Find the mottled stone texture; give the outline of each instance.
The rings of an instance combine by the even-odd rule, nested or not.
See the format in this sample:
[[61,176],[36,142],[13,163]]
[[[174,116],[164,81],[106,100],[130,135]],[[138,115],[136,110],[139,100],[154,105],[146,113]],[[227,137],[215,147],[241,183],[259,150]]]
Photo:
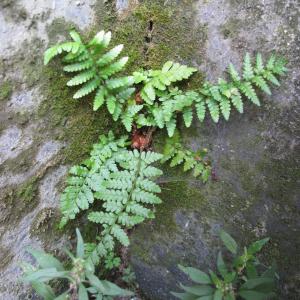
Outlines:
[[299,299],[300,292],[299,265],[300,259],[299,220],[299,103],[300,63],[299,59],[300,41],[300,6],[298,1],[211,1],[195,1],[192,5],[197,12],[194,23],[207,26],[207,42],[201,46],[205,49],[200,68],[209,80],[216,81],[218,77],[223,76],[226,66],[231,62],[241,66],[242,57],[247,51],[254,55],[258,51],[266,56],[274,51],[286,57],[289,61],[289,72],[281,87],[275,89],[271,97],[262,96],[262,107],[256,108],[247,103],[244,115],[239,116],[234,112],[229,122],[222,121],[217,125],[207,122],[203,124],[195,123],[192,129],[184,130],[185,144],[195,149],[204,146],[209,149],[216,179],[204,185],[181,173],[180,168],[174,171],[166,170],[162,183],[164,204],[158,208],[157,218],[151,223],[139,227],[132,233],[131,260],[141,288],[149,299],[174,299],[168,291],[178,289],[178,282],[186,279],[176,266],[178,263],[196,266],[203,269],[215,268],[216,254],[221,245],[217,235],[220,228],[227,230],[243,245],[267,235],[272,239],[261,258],[265,263],[277,262],[281,280],[281,299]]
[[[113,31],[114,43],[123,43],[130,57],[129,66],[130,72],[139,66],[156,67],[170,59],[196,66],[202,72],[192,80],[190,86],[199,86],[203,77],[213,81],[222,76],[229,61],[240,67],[245,52],[261,52],[265,57],[274,51],[288,58],[289,72],[280,88],[273,89],[272,97],[261,96],[262,106],[258,108],[246,103],[244,116],[233,112],[229,122],[221,121],[217,126],[208,120],[202,124],[195,122],[190,130],[182,129],[185,144],[195,149],[205,147],[209,149],[216,179],[204,184],[177,169],[164,168],[164,176],[160,180],[163,202],[157,209],[157,218],[151,223],[145,223],[132,231],[130,255],[140,288],[147,299],[172,299],[169,290],[176,290],[178,281],[186,279],[177,267],[178,263],[213,269],[220,243],[216,233],[221,228],[227,229],[242,245],[256,239],[270,235],[271,241],[261,258],[266,263],[277,261],[281,278],[280,299],[298,299],[300,282],[298,270],[300,249],[299,232],[299,154],[299,136],[300,58],[300,5],[298,0],[243,0],[185,0],[109,1],[79,0],[1,0],[0,7],[0,254],[0,299],[26,299],[31,294],[15,279],[20,273],[18,261],[31,259],[24,253],[27,245],[59,251],[66,242],[63,233],[56,231],[58,198],[68,166],[82,161],[99,134],[113,126],[104,110],[93,114],[89,99],[80,102],[72,100],[72,92],[65,85],[67,78],[62,74],[59,64],[43,67],[42,54],[48,45],[64,39],[70,28],[77,27],[86,38],[102,28]],[[163,134],[156,136],[155,148],[159,149],[164,140]],[[149,37],[149,21],[153,21],[153,29]]]

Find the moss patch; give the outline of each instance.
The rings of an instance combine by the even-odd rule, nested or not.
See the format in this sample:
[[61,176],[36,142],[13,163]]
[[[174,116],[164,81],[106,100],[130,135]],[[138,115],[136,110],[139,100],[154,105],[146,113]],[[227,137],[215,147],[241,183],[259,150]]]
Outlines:
[[113,42],[117,44],[121,43],[125,45],[125,49],[126,53],[129,57],[128,71],[133,71],[140,68],[159,68],[168,60],[173,60],[192,65],[201,63],[201,45],[207,40],[207,31],[205,26],[194,26],[193,17],[195,12],[191,4],[184,2],[175,5],[171,4],[165,4],[165,1],[144,1],[132,9],[127,17],[120,20],[116,17],[112,6],[103,7],[103,4],[98,4],[98,11],[99,21],[102,27],[113,31]]
[[156,215],[155,224],[159,229],[159,230],[163,229],[169,232],[169,233],[176,229],[175,213],[179,209],[187,210],[191,209],[196,210],[204,205],[206,201],[203,196],[198,189],[188,184],[188,181],[183,178],[180,180],[176,180],[160,184],[162,191],[160,196],[163,202],[162,204],[158,206]]
[[38,177],[32,177],[18,187],[10,187],[3,189],[0,198],[0,204],[3,209],[1,209],[0,220],[1,218],[0,224],[5,223],[6,225],[5,229],[7,230],[18,223],[22,218],[23,216],[27,214],[31,211],[37,206],[38,202]]
[[38,189],[38,178],[36,177],[32,177],[26,182],[21,185],[16,191],[16,197],[20,200],[27,204],[30,204],[34,200],[37,195]]
[[6,81],[0,84],[0,101],[7,100],[8,100],[12,93],[12,85],[10,81]]

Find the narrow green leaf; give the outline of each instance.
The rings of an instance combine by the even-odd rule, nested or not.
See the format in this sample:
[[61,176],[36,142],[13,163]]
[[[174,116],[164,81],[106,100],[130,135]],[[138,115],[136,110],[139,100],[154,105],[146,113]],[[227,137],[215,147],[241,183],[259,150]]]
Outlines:
[[227,276],[228,271],[226,267],[225,263],[223,259],[222,254],[220,251],[218,254],[217,262],[217,266],[218,270],[224,279],[225,279],[226,274]]
[[51,255],[44,252],[44,251],[33,249],[28,249],[27,251],[36,259],[39,266],[44,269],[50,268],[54,268],[58,271],[63,271],[64,269],[64,268],[60,261]]
[[178,268],[190,277],[194,282],[202,284],[211,284],[212,282],[209,276],[205,273],[195,268],[189,267],[185,267],[181,265],[178,265]]
[[78,228],[76,228],[77,241],[76,256],[78,258],[83,258],[84,256],[84,243],[80,232]]
[[270,297],[274,297],[276,295],[273,293],[266,293],[254,291],[240,291],[239,294],[243,299],[248,300],[262,300],[273,299]]
[[36,281],[32,282],[31,283],[32,287],[36,292],[38,295],[44,298],[44,300],[52,300],[56,297],[55,296],[53,289],[48,285],[44,283]]
[[221,290],[216,290],[213,297],[213,300],[222,300],[223,298],[223,294]]
[[248,248],[248,253],[250,254],[254,254],[260,251],[265,244],[269,242],[270,238],[264,238],[264,239],[257,241],[251,244]]
[[225,246],[231,253],[236,254],[237,254],[237,248],[238,248],[237,244],[233,238],[226,232],[223,230],[221,230],[220,235],[220,237],[223,242]]
[[201,296],[212,295],[214,290],[211,286],[207,285],[199,285],[190,287],[180,284],[180,287],[187,292],[197,296]]
[[259,286],[266,284],[272,284],[274,282],[273,278],[267,277],[259,277],[261,278],[256,278],[247,280],[241,287],[241,290],[252,289],[254,289],[258,287]]
[[79,300],[89,300],[88,292],[87,291],[83,284],[81,284],[80,283],[79,288],[78,294]]
[[196,298],[195,295],[193,295],[189,293],[181,293],[171,292],[172,295],[179,299],[184,300],[193,300],[198,299],[200,298]]

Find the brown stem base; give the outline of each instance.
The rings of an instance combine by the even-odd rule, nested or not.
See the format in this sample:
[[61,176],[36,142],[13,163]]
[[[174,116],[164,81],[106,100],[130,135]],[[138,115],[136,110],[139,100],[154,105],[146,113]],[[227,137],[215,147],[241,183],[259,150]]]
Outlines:
[[152,136],[154,132],[156,129],[155,127],[151,127],[146,130],[142,128],[140,129],[139,129],[135,126],[134,126],[132,131],[131,140],[131,146],[133,149],[137,149],[141,151],[146,150],[148,150],[151,145],[152,141]]

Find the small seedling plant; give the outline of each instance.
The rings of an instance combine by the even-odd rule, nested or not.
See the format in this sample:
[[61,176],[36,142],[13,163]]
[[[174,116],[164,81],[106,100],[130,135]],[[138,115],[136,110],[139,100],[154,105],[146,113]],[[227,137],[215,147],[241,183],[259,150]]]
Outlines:
[[[59,227],[64,226],[82,211],[88,210],[88,221],[101,225],[102,229],[97,242],[89,246],[89,260],[96,265],[104,258],[109,257],[109,267],[115,263],[114,256],[118,244],[127,247],[129,243],[127,230],[147,219],[154,217],[154,205],[161,203],[159,196],[160,188],[155,182],[155,178],[163,174],[156,163],[170,162],[171,168],[182,164],[184,171],[192,171],[195,177],[207,182],[211,172],[211,167],[207,159],[207,149],[201,149],[194,151],[187,149],[182,145],[178,128],[179,117],[182,118],[184,126],[190,127],[195,116],[200,123],[209,117],[216,123],[222,118],[229,120],[232,109],[236,109],[239,113],[243,113],[245,100],[259,106],[260,101],[255,90],[259,90],[271,96],[270,83],[279,87],[278,77],[286,72],[285,61],[272,55],[265,65],[262,55],[258,54],[254,63],[248,53],[245,56],[241,75],[232,64],[229,64],[227,80],[219,79],[217,83],[206,82],[194,90],[180,88],[182,82],[188,80],[198,69],[170,61],[157,70],[138,70],[127,76],[122,75],[129,57],[119,57],[123,49],[123,44],[110,48],[111,32],[100,31],[86,44],[76,31],[70,31],[71,40],[51,47],[45,52],[44,61],[46,66],[56,55],[63,55],[64,72],[73,74],[67,85],[71,87],[78,87],[73,96],[77,100],[93,93],[93,107],[95,111],[104,105],[114,121],[122,123],[130,136],[116,137],[112,132],[102,135],[91,151],[90,158],[78,165],[71,168],[66,188],[61,197],[61,207],[62,219]],[[162,154],[151,152],[150,148],[155,130],[166,130],[168,137]],[[93,212],[93,204],[97,201],[102,203],[102,210]]]
[[182,293],[171,292],[175,297],[184,300],[233,300],[237,299],[254,300],[262,300],[273,299],[275,295],[275,284],[277,275],[273,267],[266,267],[261,265],[256,255],[269,240],[269,237],[252,243],[249,247],[244,247],[243,250],[239,248],[234,238],[224,231],[220,231],[220,237],[228,251],[232,256],[230,260],[224,260],[220,251],[217,258],[217,272],[211,270],[207,273],[192,267],[186,267],[179,265],[180,270],[184,272],[197,285],[187,286],[180,283],[180,287],[185,291]]
[[[40,250],[30,249],[28,251],[36,260],[37,266],[23,262],[22,266],[24,274],[22,279],[26,284],[30,284],[39,296],[46,300],[86,300],[90,299],[103,300],[111,300],[118,296],[130,296],[134,294],[119,287],[113,283],[106,280],[100,280],[95,274],[95,269],[93,264],[91,264],[89,260],[86,260],[86,256],[84,244],[80,231],[76,228],[77,240],[76,255],[73,255],[69,250],[65,250],[71,261],[71,269],[65,269],[64,265],[55,257]],[[68,283],[68,289],[59,295],[57,296],[54,290],[51,286],[51,283],[59,281],[62,284],[66,282]]]

